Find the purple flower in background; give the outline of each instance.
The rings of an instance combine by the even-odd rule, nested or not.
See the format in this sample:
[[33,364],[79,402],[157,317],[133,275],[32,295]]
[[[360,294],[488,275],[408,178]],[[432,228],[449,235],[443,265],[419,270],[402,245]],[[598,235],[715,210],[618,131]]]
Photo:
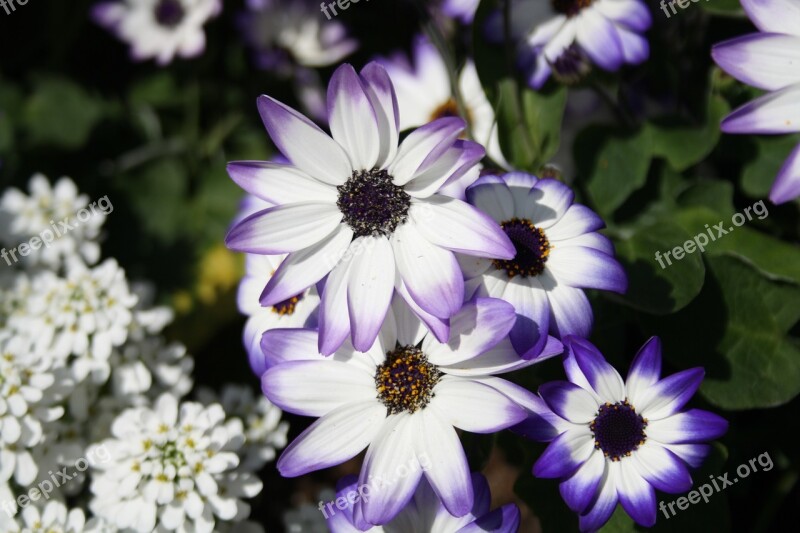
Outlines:
[[443,0],[441,7],[441,11],[446,15],[450,17],[458,20],[465,24],[471,24],[475,16],[480,0]]
[[642,0],[553,0],[547,3],[540,0],[527,0],[514,3],[514,9],[522,11],[521,16],[526,17],[526,11],[547,9],[548,20],[542,23],[539,17],[523,43],[525,60],[530,63],[529,86],[540,89],[552,74],[566,80],[582,75],[588,67],[588,61],[606,71],[616,71],[624,64],[639,64],[649,57],[649,44],[641,34],[651,27],[652,18],[648,8]]
[[704,378],[703,368],[688,369],[661,380],[661,344],[658,338],[651,338],[633,359],[626,382],[592,344],[576,337],[565,338],[564,367],[570,382],[552,382],[541,386],[539,392],[551,413],[540,413],[540,420],[551,425],[557,435],[534,465],[533,472],[536,477],[560,479],[560,493],[568,506],[578,514],[581,531],[595,531],[608,521],[618,502],[638,524],[648,527],[656,522],[656,489],[668,493],[687,492],[693,484],[688,467],[698,468],[711,448],[706,442],[722,436],[727,430],[728,422],[713,413],[697,409],[684,409]]
[[[743,36],[715,45],[712,50],[712,55],[717,64],[732,76],[742,82],[769,92],[732,112],[722,121],[722,132],[738,134],[783,134],[800,132],[800,3],[794,0],[741,0],[742,5],[751,20],[761,32]],[[800,196],[800,144],[791,153],[779,172],[770,191],[769,199],[776,204],[785,203]]]
[[[513,307],[498,299],[479,299],[465,305],[452,319],[449,343],[440,343],[397,295],[374,345],[365,353],[357,352],[348,342],[329,358],[318,353],[316,331],[297,329],[267,331],[262,340],[266,372],[262,377],[262,390],[273,403],[292,413],[319,418],[287,447],[276,465],[283,476],[295,477],[346,462],[367,448],[358,483],[373,487],[371,497],[356,504],[355,512],[368,524],[383,524],[393,520],[413,496],[423,473],[451,516],[466,516],[474,506],[474,493],[467,460],[455,429],[478,433],[492,433],[524,421],[530,412],[524,407],[535,395],[495,375],[523,368],[562,352],[561,343],[552,338],[535,360],[521,360],[508,343],[506,338],[515,318]],[[394,475],[402,465],[407,475]]]
[[354,346],[364,352],[374,344],[395,289],[425,319],[443,341],[447,336],[447,320],[462,307],[465,284],[454,252],[511,259],[515,247],[493,220],[465,202],[437,193],[440,189],[468,172],[485,154],[481,145],[458,138],[464,129],[464,120],[453,117],[436,120],[410,133],[398,147],[398,105],[389,76],[382,67],[372,62],[359,74],[348,64],[335,71],[328,90],[328,110],[332,137],[296,111],[266,95],[259,98],[258,106],[271,139],[291,164],[251,161],[230,163],[228,170],[233,180],[250,193],[276,206],[251,215],[233,227],[225,240],[232,250],[265,255],[289,254],[261,294],[261,306],[272,306],[296,295],[327,276],[321,302],[319,348],[323,354],[333,353],[351,333]]
[[[348,476],[339,481],[336,500],[320,507],[332,533],[358,533],[364,531],[371,533],[405,533],[409,532],[476,533],[486,532],[501,533],[517,533],[520,521],[520,512],[515,504],[508,504],[490,512],[491,496],[488,483],[481,473],[472,473],[471,480],[474,502],[470,512],[460,517],[452,516],[444,506],[433,488],[424,477],[420,482],[412,498],[393,520],[383,526],[372,526],[355,512],[355,506],[348,502],[370,497],[372,485],[359,485],[356,476]],[[342,509],[335,504],[342,501],[349,503]]]
[[547,332],[560,337],[568,335],[588,336],[592,328],[593,312],[583,289],[591,288],[624,293],[627,288],[627,276],[614,256],[613,244],[597,231],[605,226],[599,216],[585,206],[574,203],[574,193],[568,186],[554,179],[541,179],[519,171],[499,176],[483,176],[467,190],[468,201],[500,224],[516,248],[513,259],[495,258],[488,259],[458,256],[466,279],[466,297],[485,296],[505,299],[515,307],[518,319],[510,335],[513,345],[524,358],[529,350],[535,355],[547,339]]
[[338,21],[325,19],[320,12],[319,2],[311,0],[246,0],[247,10],[239,16],[239,26],[248,45],[253,49],[256,63],[260,68],[287,73],[293,65],[305,67],[322,67],[332,65],[340,61],[357,49],[359,43],[354,39],[350,38],[344,25]]
[[160,65],[167,65],[177,56],[185,58],[196,57],[204,51],[206,42],[203,26],[209,19],[218,15],[222,9],[222,0],[112,0],[95,5],[91,14],[95,22],[116,34],[119,39],[129,44],[132,58],[137,61],[153,59]]

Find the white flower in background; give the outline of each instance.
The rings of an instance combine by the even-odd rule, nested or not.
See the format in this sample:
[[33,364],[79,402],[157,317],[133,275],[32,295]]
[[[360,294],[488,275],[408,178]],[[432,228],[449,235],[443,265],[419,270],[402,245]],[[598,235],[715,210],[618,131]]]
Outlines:
[[[183,531],[212,532],[217,521],[232,521],[244,519],[240,497],[251,497],[261,490],[261,481],[237,470],[239,459],[237,452],[245,440],[240,424],[226,424],[224,410],[218,403],[207,407],[198,403],[186,402],[179,405],[178,399],[168,393],[156,399],[153,408],[143,407],[126,410],[114,422],[111,429],[113,437],[102,442],[111,457],[110,461],[92,465],[93,480],[91,486],[93,497],[89,508],[98,516],[123,529],[147,533],[154,531]],[[230,492],[224,492],[221,487],[227,488]]]
[[284,448],[287,443],[288,422],[281,421],[282,411],[264,396],[260,394],[256,397],[251,388],[242,385],[228,384],[223,387],[219,398],[213,390],[205,388],[198,391],[198,396],[201,402],[205,404],[220,403],[229,417],[235,417],[241,420],[245,436],[245,443],[240,452],[242,459],[241,470],[254,472],[260,470],[266,463],[272,461],[276,455],[276,450]]
[[[89,217],[81,213],[82,221],[77,219],[78,212],[90,205],[89,197],[79,193],[74,182],[65,176],[61,178],[52,186],[44,175],[36,174],[28,182],[29,195],[15,188],[8,189],[0,198],[0,239],[5,247],[16,249],[15,255],[8,254],[3,258],[6,265],[19,264],[26,268],[41,266],[54,270],[75,262],[91,265],[97,262],[100,256],[100,248],[97,242],[106,215],[112,211],[113,207],[106,197],[97,202],[93,211],[88,208]],[[32,250],[29,255],[22,257],[18,249],[21,244],[29,244],[33,237],[40,239],[36,250]],[[51,241],[47,246],[41,242],[43,238]]]
[[112,0],[95,5],[92,11],[92,16],[95,22],[112,32],[121,40],[129,44],[132,59],[136,61],[155,59],[158,64],[163,66],[169,63],[177,56],[185,58],[196,57],[204,51],[206,42],[203,27],[207,21],[220,13],[222,9],[222,0]]
[[[286,511],[283,516],[283,522],[287,533],[327,533],[330,531],[324,516],[318,508],[317,504],[302,503]],[[326,502],[335,500],[337,494],[331,489],[324,489],[318,494],[317,498],[319,502]]]
[[187,355],[185,346],[177,342],[167,343],[162,337],[152,336],[139,341],[131,341],[113,351],[110,362],[113,393],[117,396],[126,397],[145,395],[152,399],[164,392],[169,392],[177,397],[183,397],[191,390],[193,383],[191,374],[194,367],[194,359]]
[[16,529],[9,529],[14,533],[114,533],[116,529],[104,524],[100,519],[92,518],[87,522],[83,509],[77,508],[68,510],[62,502],[52,499],[42,506],[31,505],[22,510],[16,522]]
[[323,67],[338,63],[358,48],[358,42],[348,36],[345,26],[337,21],[327,21],[320,12],[319,3],[313,0],[246,0],[247,10],[240,15],[239,22],[245,41],[253,48],[257,65],[262,69],[281,72],[289,71],[294,64],[304,67]]
[[19,486],[26,486],[34,482],[38,473],[38,466],[32,455],[33,449],[43,441],[43,424],[60,418],[63,414],[63,408],[51,405],[55,399],[51,396],[55,379],[51,371],[49,362],[32,355],[23,339],[11,336],[3,331],[0,335],[0,483],[8,482],[12,477]]
[[[460,116],[457,103],[453,96],[453,91],[446,63],[433,44],[424,37],[418,36],[413,44],[413,65],[409,64],[408,60],[404,55],[399,54],[387,59],[378,60],[386,69],[395,87],[400,111],[400,130],[418,127],[439,118],[450,116]],[[462,68],[458,77],[458,90],[461,95],[467,117],[461,117],[468,121],[473,139],[486,147],[487,155],[504,167],[509,167],[500,147],[497,123],[493,107],[486,97],[473,60],[468,60]]]

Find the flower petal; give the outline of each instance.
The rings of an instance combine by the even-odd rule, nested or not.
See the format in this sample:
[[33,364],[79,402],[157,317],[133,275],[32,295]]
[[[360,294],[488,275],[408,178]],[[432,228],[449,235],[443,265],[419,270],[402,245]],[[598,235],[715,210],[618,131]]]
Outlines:
[[564,340],[564,344],[570,351],[570,356],[574,357],[578,367],[588,382],[601,399],[605,402],[615,403],[625,399],[625,392],[624,383],[618,372],[607,362],[593,345],[587,341],[574,336]]
[[622,65],[624,58],[623,49],[614,25],[610,20],[591,9],[587,9],[584,13],[576,17],[577,31],[576,39],[578,43],[592,61],[596,65],[607,71],[616,71]]
[[337,408],[315,422],[295,439],[283,452],[277,463],[277,467],[283,477],[297,477],[307,473],[340,464],[354,457],[368,445],[384,426],[386,415],[386,407],[377,401],[369,401],[345,405]]
[[597,492],[598,487],[604,476],[606,466],[606,462],[602,453],[592,453],[587,461],[582,464],[569,478],[560,483],[559,487],[560,493],[570,509],[578,513],[584,512],[591,503]]
[[550,305],[547,292],[543,290],[539,281],[535,279],[513,278],[507,283],[502,295],[503,299],[512,304],[516,312],[516,319],[510,333],[510,339],[512,344],[521,357],[528,359],[535,357],[542,349],[547,342],[550,325]]
[[691,489],[693,481],[686,464],[677,456],[666,448],[649,440],[631,455],[631,460],[641,476],[657,490],[673,494],[682,493]]
[[705,373],[702,368],[693,368],[672,375],[651,386],[641,397],[635,407],[640,414],[645,418],[652,421],[660,420],[676,413],[689,401],[701,384]]
[[335,204],[319,203],[303,203],[272,207],[249,216],[232,228],[226,237],[226,244],[231,250],[270,255],[274,255],[297,251],[317,243],[332,233],[340,224],[342,215]]
[[522,421],[527,417],[527,412],[505,395],[489,386],[468,379],[444,375],[434,389],[434,396],[429,407],[439,413],[441,419],[454,426],[465,431],[476,433],[492,433],[505,429]]
[[455,117],[446,117],[431,122],[411,132],[400,145],[396,156],[389,166],[388,173],[394,177],[394,183],[399,186],[404,185],[413,179],[423,164],[441,157],[455,141],[464,129],[466,125],[462,119]]
[[727,133],[766,134],[782,134],[800,131],[800,106],[796,105],[800,97],[800,84],[794,84],[779,90],[766,94],[740,107],[727,116],[721,123],[721,130]]
[[380,147],[378,159],[376,163],[376,168],[383,168],[395,158],[399,142],[399,118],[398,103],[394,88],[387,72],[381,65],[371,62],[363,68],[360,74],[365,83],[365,91],[372,104],[373,109],[376,116],[379,130]]
[[800,196],[800,144],[792,152],[779,172],[772,187],[768,198],[775,204],[783,204]]
[[546,264],[546,268],[558,282],[575,288],[607,290],[622,293],[626,292],[628,283],[626,274],[620,263],[613,257],[593,248],[587,248],[575,246],[562,247],[554,246],[551,250]]
[[627,513],[640,525],[647,527],[654,526],[656,519],[656,502],[654,489],[638,472],[633,462],[622,460],[620,464],[620,474],[617,481],[617,490],[620,502]]
[[276,405],[287,411],[304,416],[320,417],[346,404],[374,399],[376,395],[374,381],[374,377],[357,367],[343,362],[329,360],[313,361],[313,360],[283,362],[267,370],[262,377],[262,391]]
[[563,418],[577,424],[587,424],[596,417],[600,405],[591,394],[579,386],[569,382],[559,381],[561,382],[549,382],[540,386],[539,393],[550,408],[557,414]]
[[618,502],[616,486],[620,473],[620,462],[606,462],[606,467],[603,479],[599,485],[599,491],[593,500],[588,510],[583,514],[579,516],[579,526],[581,531],[597,531],[609,520],[615,509]]
[[559,478],[571,475],[594,454],[601,453],[594,449],[594,440],[588,426],[569,430],[561,434],[551,442],[533,466],[533,473],[536,477],[545,478]]
[[353,263],[348,276],[347,298],[353,342],[356,349],[365,353],[374,343],[388,310],[394,290],[395,274],[395,262],[391,244],[385,236],[366,236],[356,239],[353,244],[364,250],[351,259]]
[[301,170],[292,165],[260,161],[238,161],[227,164],[227,172],[233,181],[247,192],[274,205],[297,203],[315,202],[336,203],[337,199],[337,193],[335,188],[311,177]]
[[697,409],[692,409],[658,420],[649,421],[646,431],[648,438],[665,444],[684,443],[698,443],[717,439],[726,433],[729,423],[721,417],[713,413]]
[[642,347],[637,354],[631,364],[626,380],[626,385],[627,397],[633,405],[638,405],[638,401],[649,387],[653,386],[660,379],[661,367],[661,359],[662,345],[659,337],[651,337]]
[[712,56],[718,65],[733,77],[751,86],[766,90],[778,90],[800,81],[800,37],[790,35],[757,33],[746,35],[717,44],[712,49]]
[[340,347],[350,333],[350,325],[347,300],[347,288],[350,269],[352,261],[341,261],[331,272],[328,276],[322,293],[319,314],[319,324],[320,332],[318,342],[319,352],[324,355],[330,355]]
[[359,76],[351,65],[345,64],[336,69],[329,83],[327,95],[329,124],[333,138],[347,153],[354,169],[368,170],[373,168],[379,157],[380,145],[380,135],[376,113]]
[[480,178],[471,186],[467,189],[466,194],[469,203],[490,216],[498,223],[511,219],[514,215],[514,201],[510,191],[504,181],[500,177],[488,175]]
[[593,321],[593,314],[590,302],[582,289],[570,287],[565,284],[557,282],[550,272],[546,270],[539,277],[539,281],[546,292],[550,314],[549,328],[552,333],[562,338],[572,335],[583,337],[588,337],[592,329]]
[[796,22],[800,17],[800,6],[791,0],[742,0],[741,3],[751,21],[763,32],[785,33],[792,35],[800,35],[800,31],[797,27]]
[[511,503],[503,506],[494,511],[482,516],[475,521],[458,530],[456,533],[484,533],[488,532],[495,533],[514,533],[518,531],[521,517],[519,509],[515,504]]
[[266,95],[262,95],[258,100],[258,108],[265,126],[275,145],[285,157],[311,177],[332,185],[341,185],[351,176],[353,169],[347,154],[341,146],[312,122],[297,111]]

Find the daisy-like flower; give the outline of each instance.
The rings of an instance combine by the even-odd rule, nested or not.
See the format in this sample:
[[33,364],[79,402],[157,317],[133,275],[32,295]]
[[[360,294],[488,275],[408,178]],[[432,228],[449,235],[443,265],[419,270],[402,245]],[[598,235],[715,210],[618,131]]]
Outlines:
[[[216,521],[244,520],[240,497],[251,497],[261,490],[261,481],[237,470],[239,459],[236,452],[244,440],[240,424],[226,425],[224,408],[217,404],[206,407],[194,402],[179,403],[173,395],[163,394],[151,408],[145,407],[126,410],[112,424],[112,438],[102,442],[112,460],[93,464],[91,489],[94,496],[90,504],[93,513],[119,528],[148,533],[152,531],[185,531],[212,532]],[[229,488],[227,492],[220,489],[221,485]]]
[[339,21],[325,19],[320,12],[319,2],[312,0],[246,0],[247,10],[238,18],[245,40],[254,50],[257,65],[261,68],[279,72],[288,71],[293,64],[303,67],[322,67],[336,64],[356,50],[359,42],[349,37],[346,27]]
[[591,306],[583,290],[587,288],[626,292],[627,278],[621,266],[614,257],[613,245],[605,236],[596,232],[605,226],[599,216],[583,205],[574,203],[574,193],[568,186],[554,179],[540,179],[528,174],[515,172],[499,176],[483,176],[466,192],[470,203],[496,220],[514,244],[517,253],[513,259],[486,259],[458,256],[465,274],[467,297],[486,296],[504,299],[513,305],[517,313],[517,321],[510,335],[512,344],[524,358],[530,349],[536,354],[547,339],[547,332],[560,337],[572,334],[585,337],[591,332],[593,317]]
[[[474,497],[468,464],[455,428],[477,433],[492,433],[526,420],[528,411],[519,405],[533,394],[494,375],[516,370],[561,352],[561,344],[553,338],[535,360],[521,360],[505,339],[516,318],[512,306],[498,299],[479,299],[466,305],[451,320],[450,342],[441,344],[424,326],[398,295],[375,343],[366,353],[358,352],[348,343],[329,358],[318,353],[315,330],[272,330],[265,333],[263,344],[267,370],[262,379],[263,392],[284,411],[320,418],[287,447],[276,464],[283,476],[294,477],[343,463],[368,448],[358,483],[371,485],[374,495],[356,504],[366,523],[379,525],[391,521],[412,497],[423,473],[449,513],[459,518],[473,509]],[[408,475],[395,475],[401,466]]]
[[[327,355],[335,351],[351,333],[355,347],[366,352],[373,344],[396,290],[432,322],[448,320],[463,304],[463,277],[453,252],[510,259],[514,253],[513,245],[492,219],[464,202],[438,193],[442,187],[466,174],[484,155],[483,147],[473,142],[458,139],[466,124],[457,117],[441,118],[411,132],[398,147],[399,110],[391,79],[381,66],[371,62],[359,74],[349,65],[343,65],[333,75],[328,92],[328,110],[332,137],[294,110],[267,96],[259,97],[258,106],[272,140],[291,164],[285,165],[268,162],[239,162],[228,165],[231,178],[248,192],[275,205],[238,222],[225,239],[232,250],[267,255],[289,254],[270,280],[261,296],[261,306],[270,307],[291,298],[327,276],[320,309],[320,350]],[[436,331],[446,339],[446,323]]]
[[[388,59],[379,59],[389,74],[395,88],[401,112],[399,126],[401,130],[421,126],[435,119],[452,116],[459,116],[459,109],[453,94],[447,65],[433,44],[426,37],[418,36],[413,43],[413,65],[409,64],[408,59],[402,54],[398,54]],[[458,90],[465,106],[466,119],[470,124],[473,138],[486,147],[487,155],[503,167],[509,167],[500,146],[496,119],[493,108],[483,90],[474,62],[469,59],[462,68],[458,76]]]
[[[97,262],[100,256],[100,248],[97,242],[106,215],[114,210],[106,196],[89,209],[89,197],[79,193],[74,182],[66,177],[62,177],[52,187],[45,175],[35,174],[28,183],[29,195],[15,188],[8,189],[0,199],[0,238],[5,246],[17,250],[14,256],[4,249],[3,258],[7,266],[13,266],[18,260],[21,267],[30,268],[41,266],[56,271],[75,262],[91,265]],[[40,240],[35,249],[31,248],[27,256],[21,256],[18,250],[19,244],[30,243],[33,238]],[[81,220],[76,219],[80,211]]]
[[[363,531],[371,533],[403,533],[411,531],[423,533],[474,533],[483,532],[506,533],[517,533],[520,520],[520,512],[515,504],[509,504],[490,512],[491,496],[488,484],[484,476],[475,472],[471,476],[471,482],[474,499],[473,505],[469,512],[460,517],[452,516],[443,505],[435,491],[425,479],[421,480],[412,498],[395,519],[382,526],[373,526],[360,520],[350,504],[342,510],[334,505],[324,509],[323,513],[328,515],[328,524],[332,533],[359,533]],[[350,502],[364,497],[369,498],[369,491],[359,487],[356,476],[348,476],[340,481],[336,500]]]
[[[642,35],[652,24],[651,13],[642,0],[551,0],[548,21],[538,22],[529,32],[523,46],[532,66],[528,82],[535,89],[540,89],[552,74],[568,81],[585,73],[588,66],[588,61],[606,71],[616,71],[624,64],[637,64],[646,60],[649,55],[649,43]],[[540,0],[527,0],[514,9],[533,10],[546,4]]]
[[220,13],[222,8],[222,0],[111,0],[94,5],[92,16],[95,22],[112,32],[121,40],[129,44],[132,60],[139,61],[153,59],[162,66],[170,63],[176,56],[184,58],[196,57],[204,51],[206,40],[203,28],[207,21]]
[[565,340],[566,354],[563,364],[570,382],[552,382],[541,386],[539,393],[552,413],[543,416],[554,428],[557,435],[534,465],[534,476],[561,479],[560,490],[567,505],[579,515],[581,531],[596,531],[609,519],[618,502],[638,524],[648,527],[656,522],[656,489],[668,493],[684,493],[693,485],[688,467],[698,468],[711,447],[704,442],[718,438],[727,431],[727,421],[712,413],[684,407],[698,389],[704,375],[703,368],[690,369],[661,379],[661,345],[658,338],[651,338],[635,356],[625,382],[592,344],[582,339],[571,337]]
[[[751,20],[761,32],[738,37],[715,45],[712,50],[712,55],[717,64],[735,78],[768,93],[737,109],[723,120],[721,127],[723,132],[738,134],[783,134],[800,132],[800,16],[800,4],[793,0],[742,0],[741,4]],[[800,196],[800,144],[791,153],[779,172],[769,194],[770,200],[776,204],[785,203]]]
[[97,518],[93,518],[87,521],[83,510],[79,508],[69,509],[61,502],[56,500],[52,500],[41,506],[31,505],[23,509],[17,521],[16,528],[6,530],[12,533],[113,533],[118,531]]

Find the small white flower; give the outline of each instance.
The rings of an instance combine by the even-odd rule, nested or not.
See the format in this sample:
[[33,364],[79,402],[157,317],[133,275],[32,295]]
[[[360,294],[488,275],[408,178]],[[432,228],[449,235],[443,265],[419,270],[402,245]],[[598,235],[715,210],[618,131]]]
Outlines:
[[42,506],[28,506],[21,512],[17,522],[17,529],[13,529],[14,533],[113,533],[117,530],[112,528],[96,518],[91,519],[87,522],[83,509],[77,508],[68,510],[62,502],[52,500]]
[[207,389],[201,389],[198,393],[200,400],[206,405],[216,402],[220,403],[229,417],[235,417],[242,421],[245,438],[245,443],[240,453],[242,460],[241,469],[247,471],[254,472],[259,470],[268,462],[275,458],[277,449],[285,448],[287,442],[288,422],[281,421],[282,411],[261,394],[256,398],[251,388],[240,385],[230,384],[224,386],[218,400],[214,391]]
[[201,54],[205,48],[206,39],[203,27],[206,22],[220,13],[222,6],[221,0],[113,0],[100,3],[95,6],[92,13],[95,22],[116,34],[118,38],[130,45],[132,59],[138,61],[153,59],[161,66],[169,63],[177,56],[185,58],[195,57]]
[[109,462],[92,464],[93,479],[91,489],[94,496],[89,506],[95,514],[120,528],[149,533],[153,530],[211,532],[218,520],[231,521],[244,519],[240,496],[251,497],[261,490],[260,482],[238,471],[239,458],[236,453],[244,441],[240,424],[225,424],[225,411],[217,404],[205,407],[198,403],[186,402],[179,405],[176,397],[164,393],[151,408],[144,407],[125,410],[114,422],[111,429],[113,437],[103,442],[111,457]]
[[[43,174],[35,174],[28,183],[29,196],[15,188],[8,189],[0,199],[0,238],[4,246],[16,249],[14,255],[4,250],[3,260],[10,266],[17,263],[26,268],[41,266],[54,270],[76,262],[90,265],[96,263],[101,255],[97,240],[106,215],[110,210],[94,206],[90,210],[88,196],[79,193],[74,182],[66,177],[60,178],[53,187]],[[37,248],[24,257],[18,249],[21,244],[31,245],[31,238],[38,238]],[[85,207],[88,217],[81,212]],[[81,221],[77,218],[80,211]]]

